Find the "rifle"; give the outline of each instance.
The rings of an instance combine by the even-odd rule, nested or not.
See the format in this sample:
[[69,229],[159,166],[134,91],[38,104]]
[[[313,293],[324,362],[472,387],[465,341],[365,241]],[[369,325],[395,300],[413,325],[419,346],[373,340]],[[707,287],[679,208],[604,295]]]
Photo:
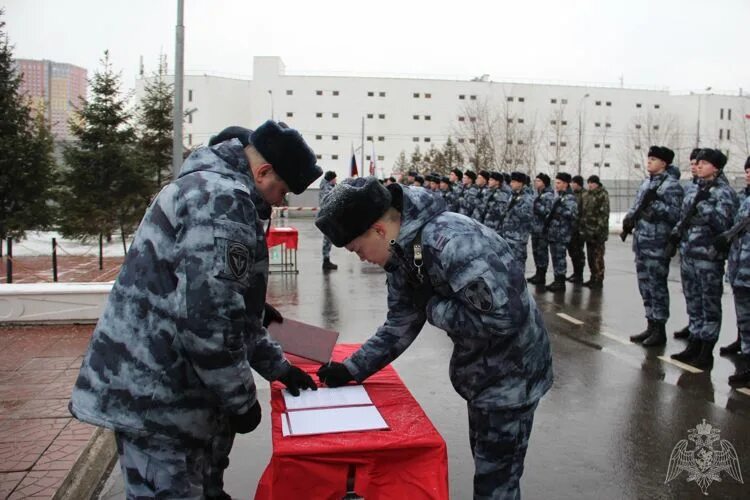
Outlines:
[[506,217],[508,213],[515,205],[518,201],[518,200],[522,195],[522,193],[515,193],[514,191],[511,201],[506,209],[500,217],[498,226],[501,227],[503,224]]
[[676,255],[677,247],[687,231],[689,229],[691,220],[697,214],[697,206],[700,201],[703,201],[700,196],[701,192],[708,192],[713,186],[716,181],[716,178],[698,190],[684,218],[677,225],[672,232],[665,248],[665,252],[670,259]]
[[731,246],[734,241],[744,232],[750,228],[750,216],[738,222],[728,230],[722,233],[715,238],[713,245],[716,250],[726,252]]
[[628,235],[632,234],[636,224],[643,214],[643,213],[657,197],[656,193],[661,186],[666,180],[669,174],[666,174],[664,178],[660,181],[658,185],[653,188],[649,188],[644,195],[644,199],[648,192],[652,191],[656,194],[645,203],[644,203],[643,199],[634,212],[632,218],[631,217],[632,223],[628,228],[623,225],[623,229],[619,236],[624,243]]
[[567,193],[563,193],[556,198],[552,206],[550,211],[545,220],[543,228],[544,232],[546,233],[551,222],[554,217],[554,213],[556,209],[562,202],[563,196]]

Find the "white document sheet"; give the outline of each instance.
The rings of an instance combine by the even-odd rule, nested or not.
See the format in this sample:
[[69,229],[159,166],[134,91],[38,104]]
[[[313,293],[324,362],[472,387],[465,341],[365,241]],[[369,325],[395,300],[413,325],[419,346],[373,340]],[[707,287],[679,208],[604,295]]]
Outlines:
[[336,388],[318,388],[317,391],[305,390],[300,391],[300,396],[293,396],[285,389],[282,391],[287,410],[291,411],[295,410],[362,405],[371,405],[373,404],[363,385],[356,385]]
[[292,411],[282,415],[282,433],[284,426],[285,414],[289,420],[288,430],[290,435],[295,436],[343,432],[388,429],[388,426],[375,406],[357,406],[352,407],[317,409],[298,411]]

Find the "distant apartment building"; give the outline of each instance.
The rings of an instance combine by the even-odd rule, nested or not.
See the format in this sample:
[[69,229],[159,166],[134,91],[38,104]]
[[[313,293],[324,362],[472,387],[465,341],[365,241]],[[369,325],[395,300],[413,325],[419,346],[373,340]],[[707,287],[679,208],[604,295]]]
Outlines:
[[75,109],[80,106],[79,99],[86,96],[87,84],[87,70],[73,65],[46,60],[17,59],[17,71],[22,74],[22,80],[20,92],[29,96],[35,109],[43,109],[56,140],[65,141],[72,139],[68,126],[68,122]]
[[[675,163],[686,168],[689,152],[695,146],[720,148],[729,154],[728,173],[741,173],[745,158],[750,152],[750,96],[717,94],[706,91],[677,94],[665,89],[652,89],[491,81],[487,75],[468,80],[355,76],[289,75],[280,57],[255,57],[252,80],[205,75],[185,75],[185,144],[192,147],[207,143],[210,137],[227,125],[255,126],[272,117],[299,129],[317,154],[321,166],[347,176],[353,148],[361,172],[366,172],[371,159],[375,159],[378,175],[390,175],[402,151],[408,159],[417,146],[423,154],[432,147],[441,148],[449,137],[465,153],[464,167],[468,167],[480,130],[491,130],[497,171],[521,170],[529,173],[566,171],[610,179],[636,181],[645,177],[646,152],[651,144],[665,145],[677,151]],[[145,80],[137,81],[136,97],[142,96]]]

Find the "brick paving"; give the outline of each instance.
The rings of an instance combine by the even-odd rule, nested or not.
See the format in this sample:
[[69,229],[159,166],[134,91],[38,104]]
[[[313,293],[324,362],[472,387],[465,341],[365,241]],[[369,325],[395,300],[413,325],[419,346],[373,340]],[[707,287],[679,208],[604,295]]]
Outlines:
[[18,499],[23,498],[52,498],[86,446],[96,428],[72,419],[67,409],[68,400],[93,329],[93,325],[60,325],[62,326],[0,327],[0,498]]

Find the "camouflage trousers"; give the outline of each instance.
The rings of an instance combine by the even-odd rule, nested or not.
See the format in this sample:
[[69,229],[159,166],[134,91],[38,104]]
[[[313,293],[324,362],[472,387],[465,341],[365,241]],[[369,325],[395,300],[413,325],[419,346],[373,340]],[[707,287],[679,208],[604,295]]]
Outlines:
[[509,245],[516,261],[518,262],[522,270],[525,271],[526,262],[527,258],[527,241],[517,241],[509,239],[506,239],[506,241]]
[[582,274],[585,266],[585,255],[584,248],[585,242],[577,231],[574,232],[568,245],[568,252],[572,262],[573,273],[578,275]]
[[689,328],[692,337],[708,342],[717,342],[720,331],[722,318],[722,311],[721,298],[723,291],[724,261],[711,261],[691,258],[683,255],[681,262],[681,274],[688,281],[683,281],[683,290],[685,294],[688,314],[690,319]]
[[223,478],[224,472],[229,467],[229,457],[235,437],[235,433],[231,431],[228,424],[223,426],[220,432],[215,435],[210,448],[210,455],[207,462],[206,472],[204,482],[204,487],[206,496],[218,497],[222,493],[224,484]]
[[605,249],[605,241],[586,241],[586,254],[591,275],[591,278],[601,282],[604,278],[605,265],[604,261]]
[[665,324],[669,317],[669,294],[667,282],[669,270],[669,261],[666,259],[658,259],[646,258],[636,255],[636,267],[639,290],[644,304],[646,319]]
[[551,256],[552,264],[555,276],[565,275],[567,271],[567,244],[560,242],[548,242]]
[[524,470],[524,461],[533,424],[534,413],[538,404],[534,404],[520,409],[491,411],[468,407],[470,444],[475,464],[474,487],[474,500],[493,500],[520,499],[520,479]]
[[532,252],[535,265],[538,268],[548,269],[549,261],[549,243],[545,235],[541,235],[537,236],[533,234],[531,239],[532,243]]
[[329,258],[330,256],[331,251],[332,247],[332,243],[325,235],[323,238],[322,251],[322,255],[324,259]]
[[750,357],[750,288],[742,287],[734,287],[733,289],[738,328],[741,342],[741,349],[743,354]]
[[148,438],[131,436],[117,431],[115,437],[125,488],[125,495],[128,500],[145,498],[164,499],[202,499],[204,495],[204,481],[208,457],[206,449],[187,449],[156,441]]

